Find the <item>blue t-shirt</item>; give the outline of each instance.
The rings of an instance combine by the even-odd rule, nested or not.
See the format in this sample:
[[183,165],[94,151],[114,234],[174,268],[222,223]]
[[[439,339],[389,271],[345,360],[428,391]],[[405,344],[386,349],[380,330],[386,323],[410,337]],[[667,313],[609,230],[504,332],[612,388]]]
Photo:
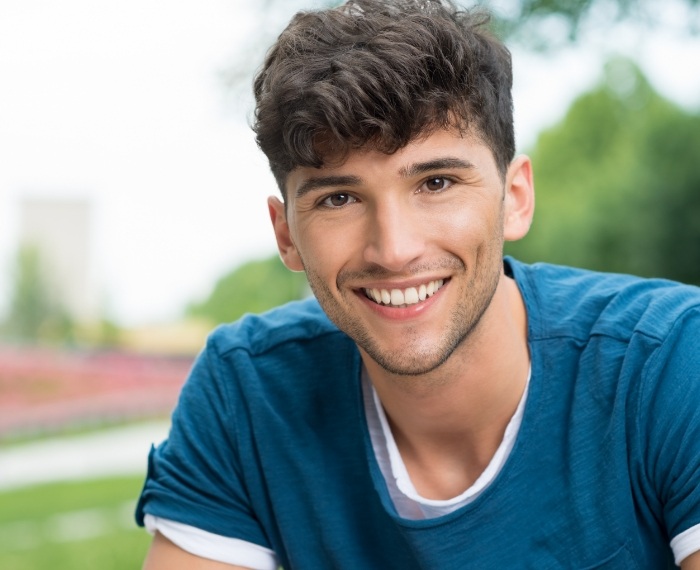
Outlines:
[[700,289],[671,282],[589,272],[544,264],[528,266],[506,258],[506,271],[514,277],[526,303],[532,368],[528,398],[517,440],[500,474],[476,501],[450,514],[429,520],[406,520],[397,516],[372,450],[362,403],[359,353],[353,342],[327,319],[315,300],[293,303],[260,316],[248,316],[234,324],[219,328],[210,338],[182,392],[169,438],[150,455],[148,476],[136,513],[140,524],[145,512],[224,536],[246,540],[274,550],[286,570],[341,568],[459,569],[518,568],[557,569],[674,568],[668,541],[700,522]]

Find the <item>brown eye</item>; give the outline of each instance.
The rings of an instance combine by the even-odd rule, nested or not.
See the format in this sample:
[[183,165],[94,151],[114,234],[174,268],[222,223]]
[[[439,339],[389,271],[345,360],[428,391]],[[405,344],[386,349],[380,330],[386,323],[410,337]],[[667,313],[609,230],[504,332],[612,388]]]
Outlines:
[[446,189],[449,185],[449,181],[443,177],[436,177],[426,181],[424,185],[425,189],[430,192],[438,192]]
[[327,207],[334,208],[339,208],[344,206],[355,201],[353,197],[347,194],[343,193],[337,193],[339,194],[334,194],[327,197],[323,200],[322,204]]

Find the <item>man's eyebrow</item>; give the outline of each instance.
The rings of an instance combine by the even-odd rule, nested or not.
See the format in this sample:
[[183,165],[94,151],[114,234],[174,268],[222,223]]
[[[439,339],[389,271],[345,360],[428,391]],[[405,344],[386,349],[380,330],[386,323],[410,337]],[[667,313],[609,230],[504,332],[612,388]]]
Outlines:
[[444,169],[452,169],[456,168],[467,169],[471,169],[475,168],[474,164],[464,159],[452,157],[445,157],[423,162],[419,162],[400,169],[399,174],[403,177],[407,178],[419,175],[428,172]]
[[[444,157],[423,162],[418,162],[406,167],[401,168],[399,171],[400,176],[407,178],[419,175],[427,172],[445,169],[452,169],[456,168],[467,169],[474,169],[474,164],[464,159],[453,157]],[[313,177],[306,180],[298,187],[295,193],[297,200],[310,192],[322,188],[330,187],[357,186],[362,184],[362,179],[353,175],[337,175],[333,176],[327,176]]]
[[296,189],[296,198],[298,199],[311,191],[321,188],[329,187],[350,186],[356,186],[360,185],[362,181],[359,177],[350,175],[346,175],[342,176],[337,176],[315,177],[306,180]]

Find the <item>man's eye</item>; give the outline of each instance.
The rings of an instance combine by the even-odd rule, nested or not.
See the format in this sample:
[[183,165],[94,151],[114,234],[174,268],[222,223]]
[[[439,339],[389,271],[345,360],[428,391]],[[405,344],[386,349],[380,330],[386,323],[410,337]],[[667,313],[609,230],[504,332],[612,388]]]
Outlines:
[[354,202],[356,200],[351,196],[344,193],[337,193],[339,194],[334,194],[327,197],[322,201],[322,205],[331,208],[338,208]]
[[435,177],[430,179],[429,179],[424,183],[423,188],[429,192],[439,192],[445,190],[453,183],[446,178],[442,177]]

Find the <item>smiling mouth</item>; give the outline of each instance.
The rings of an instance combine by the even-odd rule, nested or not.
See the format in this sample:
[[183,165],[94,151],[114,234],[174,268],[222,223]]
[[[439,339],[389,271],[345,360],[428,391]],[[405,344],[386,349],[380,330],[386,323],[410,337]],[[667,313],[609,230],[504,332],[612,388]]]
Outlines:
[[363,291],[366,297],[378,304],[396,307],[406,307],[424,301],[434,295],[448,280],[440,279],[438,280],[430,281],[417,287],[411,287],[404,289],[390,289],[364,288]]

